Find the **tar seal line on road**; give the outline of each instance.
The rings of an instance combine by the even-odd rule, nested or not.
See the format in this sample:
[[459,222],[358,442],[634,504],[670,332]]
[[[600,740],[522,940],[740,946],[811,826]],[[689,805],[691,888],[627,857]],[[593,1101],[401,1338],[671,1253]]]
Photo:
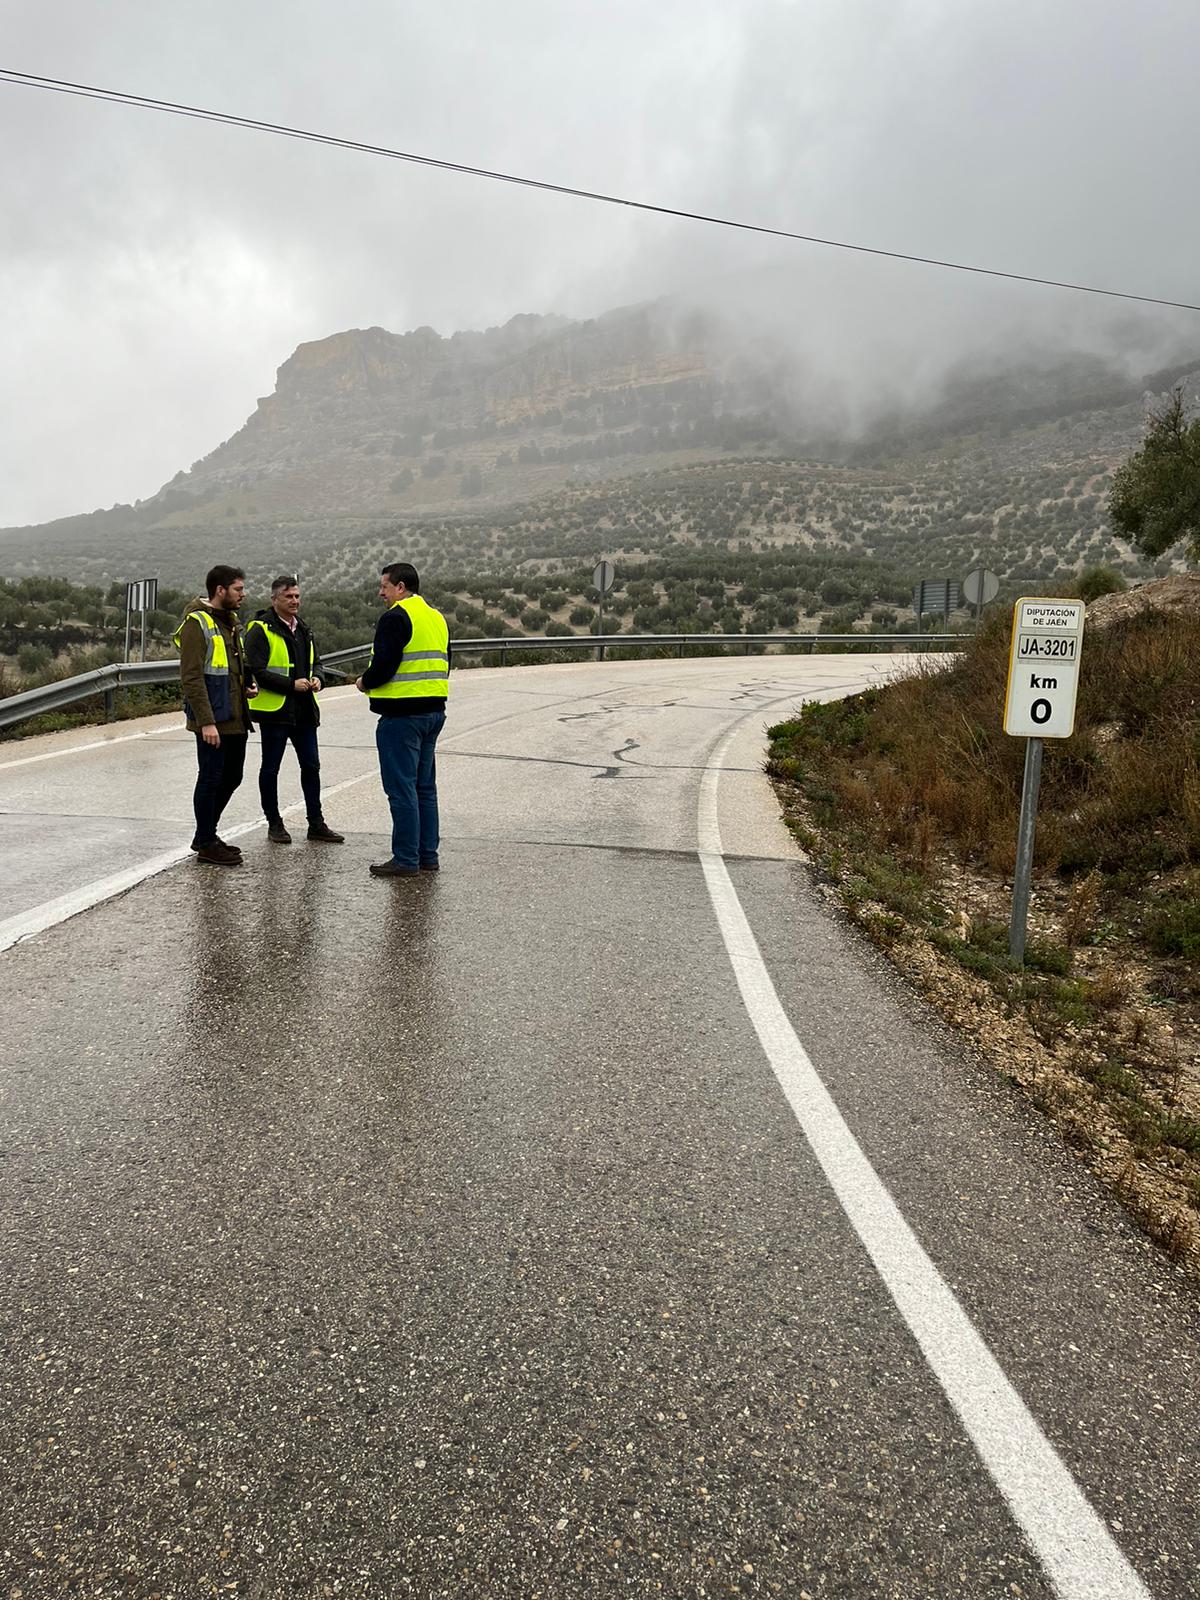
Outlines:
[[785,1013],[723,860],[717,801],[721,760],[737,729],[737,723],[715,747],[701,782],[698,812],[699,856],[720,931],[748,1014],[777,1079],[833,1191],[931,1369],[1061,1600],[1150,1600],[1149,1593],[917,1239],[839,1112]]

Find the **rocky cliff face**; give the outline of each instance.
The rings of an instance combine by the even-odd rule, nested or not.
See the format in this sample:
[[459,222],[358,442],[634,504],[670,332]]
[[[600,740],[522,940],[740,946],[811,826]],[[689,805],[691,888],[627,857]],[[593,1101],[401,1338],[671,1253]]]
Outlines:
[[21,549],[36,563],[50,546],[103,548],[153,535],[205,545],[236,530],[310,527],[315,538],[364,523],[500,515],[571,486],[746,455],[870,468],[893,462],[904,473],[918,456],[950,460],[964,439],[1004,460],[1015,452],[1030,466],[1058,463],[1085,440],[1091,476],[1136,447],[1143,427],[1142,389],[1162,393],[1181,380],[1195,386],[1197,360],[1135,380],[1103,359],[1034,351],[950,370],[921,406],[898,406],[850,429],[833,392],[813,388],[781,335],[751,331],[731,313],[723,319],[663,301],[580,321],[524,314],[497,328],[443,337],[427,326],[399,335],[380,328],[344,331],[299,347],[279,369],[276,386],[237,433],[146,500],[23,530],[1,530],[10,562]]
[[138,508],[153,519],[336,517],[442,514],[522,502],[580,477],[621,477],[645,468],[745,450],[842,460],[864,450],[875,460],[964,434],[996,432],[1052,417],[1129,403],[1140,391],[1128,377],[1097,357],[1027,354],[1022,360],[950,371],[923,410],[881,416],[850,439],[833,406],[798,399],[806,385],[778,348],[748,345],[742,329],[658,301],[582,322],[524,314],[497,328],[443,337],[426,326],[401,335],[379,328],[346,331],[299,347],[279,369],[276,387],[236,434]]
[[427,326],[399,336],[380,328],[347,331],[300,347],[279,369],[275,392],[262,400],[241,430],[155,496],[167,509],[227,496],[252,496],[268,508],[361,514],[447,499],[447,489],[470,499],[517,465],[572,465],[588,449],[612,457],[646,450],[645,429],[662,429],[739,404],[731,386],[723,384],[719,400],[702,323],[679,324],[655,308],[638,308],[580,324],[556,317],[518,316],[502,327],[443,338]]

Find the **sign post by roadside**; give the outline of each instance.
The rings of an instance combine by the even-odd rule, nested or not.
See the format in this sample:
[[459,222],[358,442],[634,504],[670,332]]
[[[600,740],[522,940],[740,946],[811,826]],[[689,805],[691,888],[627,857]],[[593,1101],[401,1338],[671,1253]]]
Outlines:
[[985,569],[974,569],[964,581],[962,588],[963,597],[974,609],[975,621],[977,629],[982,607],[992,601],[999,592],[1000,582],[998,576]]
[[1018,966],[1024,961],[1036,814],[1044,738],[1069,738],[1074,728],[1085,607],[1082,601],[1022,597],[1015,604],[1004,716],[1004,732],[1027,740],[1010,925],[1009,955]]
[[128,582],[126,586],[126,608],[124,660],[127,664],[130,658],[132,618],[135,611],[141,612],[140,636],[140,660],[146,660],[147,613],[157,608],[157,577]]
[[[596,566],[593,573],[593,587],[598,591],[599,597],[598,624],[598,635],[602,642],[604,636],[604,596],[613,587],[615,580],[615,566],[609,561],[603,558]],[[601,662],[604,658],[604,646],[601,642],[597,648],[595,659]]]

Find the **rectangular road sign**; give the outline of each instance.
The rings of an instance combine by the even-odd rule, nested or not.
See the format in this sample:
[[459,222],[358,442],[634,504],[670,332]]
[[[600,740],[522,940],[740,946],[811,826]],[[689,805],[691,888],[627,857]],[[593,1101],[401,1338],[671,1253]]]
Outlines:
[[127,612],[150,611],[157,608],[157,598],[158,578],[147,578],[127,583]]
[[1067,738],[1073,733],[1085,609],[1082,601],[1022,597],[1015,604],[1003,730],[1010,735],[1034,738]]
[[951,611],[958,609],[960,602],[960,584],[955,580],[922,580],[913,587],[913,609],[918,617],[928,613],[941,613],[948,616]]

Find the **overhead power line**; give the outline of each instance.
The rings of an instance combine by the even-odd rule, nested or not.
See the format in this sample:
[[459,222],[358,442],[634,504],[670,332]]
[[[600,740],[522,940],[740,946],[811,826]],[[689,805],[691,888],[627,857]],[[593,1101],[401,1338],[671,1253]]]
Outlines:
[[0,67],[1,82],[247,129],[523,187],[766,236],[955,271],[1189,311],[1200,311],[1200,305],[1158,297],[896,251],[657,204],[504,172],[204,108],[31,74]]

